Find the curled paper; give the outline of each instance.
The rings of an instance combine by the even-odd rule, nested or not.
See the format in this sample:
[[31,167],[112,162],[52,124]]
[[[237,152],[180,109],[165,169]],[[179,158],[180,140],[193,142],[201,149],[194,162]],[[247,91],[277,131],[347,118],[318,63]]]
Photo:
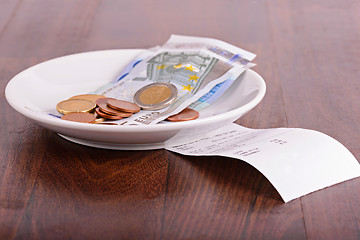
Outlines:
[[276,189],[284,201],[287,202],[320,189],[354,178],[360,176],[360,165],[350,151],[339,142],[329,136],[319,132],[311,130],[296,128],[258,129],[251,129],[240,126],[236,124],[229,124],[204,136],[197,138],[188,139],[174,138],[166,142],[166,149],[175,152],[185,155],[196,156],[222,156],[229,157],[245,161],[261,172],[271,183]]

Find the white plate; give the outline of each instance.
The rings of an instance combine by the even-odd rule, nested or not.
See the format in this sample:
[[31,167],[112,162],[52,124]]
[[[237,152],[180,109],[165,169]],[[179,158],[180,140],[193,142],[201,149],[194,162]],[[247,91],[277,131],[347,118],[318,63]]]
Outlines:
[[88,124],[66,121],[48,115],[44,113],[55,108],[57,103],[74,95],[88,93],[107,83],[117,77],[121,69],[143,50],[140,49],[131,49],[127,50],[115,50],[99,51],[76,54],[58,58],[33,66],[15,76],[8,84],[5,91],[7,101],[15,110],[44,127],[53,130],[66,139],[83,145],[111,149],[129,149],[133,150],[144,149],[154,149],[163,148],[167,140],[202,134],[230,123],[242,116],[257,105],[262,99],[265,93],[266,87],[264,80],[258,74],[251,70],[247,70],[234,84],[216,103],[201,111],[199,119],[190,121],[155,125],[151,126],[123,126]]

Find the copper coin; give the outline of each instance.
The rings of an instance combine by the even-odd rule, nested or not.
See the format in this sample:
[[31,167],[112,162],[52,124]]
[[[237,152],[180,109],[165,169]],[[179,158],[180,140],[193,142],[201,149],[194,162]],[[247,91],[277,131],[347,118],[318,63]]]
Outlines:
[[136,113],[140,111],[140,107],[137,105],[133,103],[121,100],[113,99],[108,99],[107,104],[108,106],[112,108],[120,111],[127,112]]
[[69,100],[62,101],[58,103],[56,107],[57,111],[63,114],[66,114],[76,112],[91,112],[96,106],[92,101],[80,99],[67,99]]
[[96,100],[96,104],[99,106],[101,104],[107,104],[108,99],[113,99],[111,98],[103,97],[105,98],[100,98]]
[[69,113],[62,116],[61,119],[65,120],[78,122],[85,123],[90,123],[94,122],[96,118],[94,114],[90,113],[87,113],[79,112],[77,113]]
[[[107,119],[103,118],[98,118],[98,117],[92,122],[95,124],[101,123],[105,121]],[[96,113],[96,115],[97,115],[97,114]]]
[[129,117],[133,114],[130,112],[125,112],[116,110],[112,108],[108,107],[108,105],[106,104],[101,103],[101,104],[98,105],[98,106],[102,112],[103,112],[110,115],[125,117]]
[[197,119],[199,116],[199,112],[196,111],[188,108],[186,108],[180,112],[179,113],[168,117],[166,120],[174,122],[186,121],[191,120]]
[[123,118],[124,117],[112,115],[102,112],[99,107],[95,109],[96,114],[97,114],[102,117],[108,119],[115,120],[119,120]]
[[82,95],[77,95],[70,98],[71,99],[82,99],[91,101],[95,103],[96,103],[97,99],[101,98],[105,98],[105,96],[94,94],[80,94]]
[[103,122],[99,123],[96,124],[100,125],[119,125],[117,123],[107,122]]

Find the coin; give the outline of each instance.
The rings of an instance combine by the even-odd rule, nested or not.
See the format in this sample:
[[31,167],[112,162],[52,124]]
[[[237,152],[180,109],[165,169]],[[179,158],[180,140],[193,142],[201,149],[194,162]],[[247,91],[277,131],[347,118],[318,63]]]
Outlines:
[[96,118],[93,122],[94,124],[98,124],[103,122],[107,119],[103,118]]
[[161,103],[168,99],[171,95],[171,90],[169,87],[160,85],[155,85],[157,86],[153,86],[142,91],[142,92],[139,97],[140,101],[147,104],[152,104],[150,105]]
[[140,111],[140,107],[137,105],[133,103],[121,100],[113,99],[108,99],[107,101],[107,105],[111,108],[121,111],[125,112],[136,113]]
[[177,97],[177,88],[173,84],[157,82],[157,83],[150,84],[143,87],[136,92],[134,96],[134,102],[138,105],[145,110],[156,110],[161,109],[169,105],[175,101]]
[[186,121],[191,120],[197,119],[199,116],[199,112],[198,112],[195,110],[187,108],[186,108],[180,112],[179,113],[168,117],[166,120],[174,122]]
[[116,110],[112,108],[108,107],[108,105],[106,104],[100,103],[102,104],[98,104],[98,106],[102,112],[103,112],[110,115],[125,117],[130,117],[132,114],[132,112],[125,112]]
[[80,112],[75,112],[73,113],[69,113],[62,116],[61,119],[65,120],[78,122],[85,123],[93,123],[95,120],[96,119],[94,114],[90,113]]
[[105,96],[94,94],[80,94],[82,95],[77,95],[70,98],[71,99],[82,99],[91,101],[95,103],[96,103],[96,100],[100,98],[105,98]]
[[113,115],[112,115],[102,112],[98,106],[95,110],[96,114],[104,118],[114,120],[119,120],[123,118],[124,117]]
[[107,123],[101,122],[103,123],[96,123],[99,125],[118,125],[120,124],[114,123]]
[[100,98],[96,100],[96,104],[99,106],[101,104],[107,104],[107,102],[109,99],[113,99],[114,98],[110,98],[104,97],[105,98]]
[[62,101],[58,103],[56,107],[57,111],[63,114],[78,112],[91,112],[96,106],[96,104],[91,101],[87,100],[79,99],[67,99],[69,100]]

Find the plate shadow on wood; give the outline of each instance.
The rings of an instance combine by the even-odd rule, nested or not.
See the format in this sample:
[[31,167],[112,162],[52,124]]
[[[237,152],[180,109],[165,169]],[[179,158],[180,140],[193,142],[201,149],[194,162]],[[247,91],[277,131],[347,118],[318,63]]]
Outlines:
[[[214,156],[205,156],[197,157],[185,156],[174,153],[170,153],[177,156],[178,161],[185,161],[184,166],[190,171],[197,175],[198,180],[204,185],[210,184],[219,191],[220,191],[223,197],[233,198],[238,193],[246,194],[251,197],[256,201],[256,198],[273,203],[270,205],[280,205],[284,203],[277,191],[263,174],[246,162],[224,157]],[[172,178],[176,178],[176,174],[173,173]]]

